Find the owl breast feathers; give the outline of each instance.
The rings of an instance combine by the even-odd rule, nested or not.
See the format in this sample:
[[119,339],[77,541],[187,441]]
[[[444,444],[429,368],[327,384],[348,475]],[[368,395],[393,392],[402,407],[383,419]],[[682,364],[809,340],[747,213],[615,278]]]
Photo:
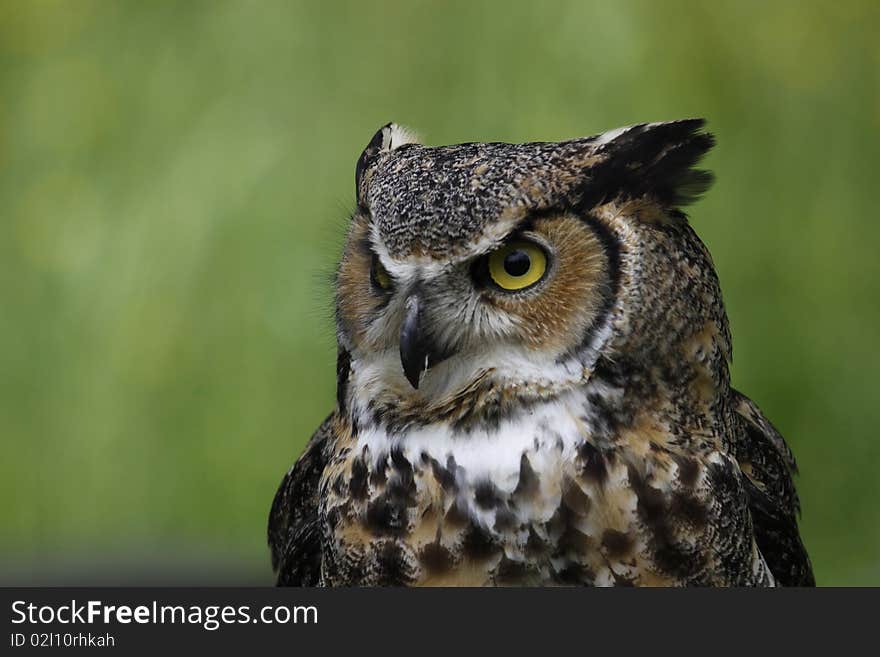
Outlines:
[[269,514],[269,542],[279,585],[811,585],[814,577],[797,529],[798,499],[791,479],[796,465],[786,443],[753,402],[730,386],[731,336],[712,259],[680,209],[710,186],[711,174],[693,167],[714,142],[699,119],[631,126],[593,137],[555,143],[476,143],[426,148],[393,123],[382,128],[369,143],[355,167],[357,203],[336,278],[337,404],[283,480]]

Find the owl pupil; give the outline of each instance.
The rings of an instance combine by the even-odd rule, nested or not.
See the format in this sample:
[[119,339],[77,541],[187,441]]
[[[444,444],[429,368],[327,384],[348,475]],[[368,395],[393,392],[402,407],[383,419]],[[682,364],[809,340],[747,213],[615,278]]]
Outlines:
[[511,276],[517,277],[525,275],[529,270],[531,266],[531,260],[527,253],[521,250],[517,250],[506,255],[504,259],[504,270]]

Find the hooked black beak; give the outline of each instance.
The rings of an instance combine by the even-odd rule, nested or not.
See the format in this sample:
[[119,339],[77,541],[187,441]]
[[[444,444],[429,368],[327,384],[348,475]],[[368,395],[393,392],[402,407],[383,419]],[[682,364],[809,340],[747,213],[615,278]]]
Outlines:
[[416,292],[407,297],[404,310],[405,314],[400,335],[400,355],[404,373],[407,379],[414,389],[418,389],[421,375],[428,368],[444,359],[438,352],[423,330],[422,321],[422,301],[420,295]]

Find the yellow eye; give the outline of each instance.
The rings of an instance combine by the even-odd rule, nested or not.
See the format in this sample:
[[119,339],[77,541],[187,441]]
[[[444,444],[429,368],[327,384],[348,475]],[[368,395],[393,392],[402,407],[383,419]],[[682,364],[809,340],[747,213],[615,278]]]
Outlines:
[[488,256],[488,267],[491,278],[502,289],[512,291],[524,289],[540,281],[546,272],[547,260],[545,253],[539,246],[533,243],[522,241],[516,241],[503,246]]
[[378,256],[374,255],[372,259],[371,268],[371,279],[374,285],[384,290],[391,288],[392,280],[390,275],[379,260]]

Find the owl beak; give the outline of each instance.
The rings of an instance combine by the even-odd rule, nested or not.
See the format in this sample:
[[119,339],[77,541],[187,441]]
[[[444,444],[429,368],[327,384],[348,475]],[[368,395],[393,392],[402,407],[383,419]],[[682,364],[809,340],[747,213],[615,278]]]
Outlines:
[[400,340],[400,355],[404,373],[407,379],[415,390],[419,388],[421,374],[429,368],[434,361],[433,355],[435,350],[430,342],[426,337],[422,327],[422,301],[418,293],[413,293],[406,298],[404,309],[405,315],[401,329]]

